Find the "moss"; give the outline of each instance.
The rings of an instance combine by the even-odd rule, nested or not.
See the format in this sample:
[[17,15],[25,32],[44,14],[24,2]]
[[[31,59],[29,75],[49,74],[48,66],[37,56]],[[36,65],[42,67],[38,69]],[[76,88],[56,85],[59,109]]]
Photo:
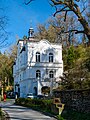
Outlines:
[[67,111],[62,113],[62,117],[67,120],[90,120],[90,113],[83,113],[71,110],[67,110]]

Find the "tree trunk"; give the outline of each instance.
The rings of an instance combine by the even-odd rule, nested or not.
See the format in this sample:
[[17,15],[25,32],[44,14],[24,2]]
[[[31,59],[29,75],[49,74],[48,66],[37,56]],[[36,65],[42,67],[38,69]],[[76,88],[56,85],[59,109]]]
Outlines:
[[[61,1],[63,0],[58,1],[54,0],[50,0],[54,3],[53,4],[57,6],[58,5],[64,5],[70,9],[70,11],[74,12],[77,17],[78,17],[78,21],[82,24],[84,30],[81,32],[78,31],[77,33],[83,33],[87,36],[89,44],[90,44],[90,28],[88,23],[82,15],[80,11],[80,9],[77,4],[74,3],[74,0],[71,2],[69,0],[67,1],[68,0]],[[62,9],[60,12],[61,12],[64,10]],[[66,11],[67,11],[67,10],[66,9]]]
[[85,33],[88,39],[89,44],[90,42],[90,28],[88,23],[82,15],[79,9],[75,9],[73,5],[73,7],[69,5],[68,7],[75,13],[78,18],[78,20],[81,24],[82,25],[84,30],[83,31],[84,35]]
[[84,29],[84,35],[85,33],[88,39],[90,44],[90,28],[88,23],[80,13],[77,13],[78,19],[80,23],[81,23]]

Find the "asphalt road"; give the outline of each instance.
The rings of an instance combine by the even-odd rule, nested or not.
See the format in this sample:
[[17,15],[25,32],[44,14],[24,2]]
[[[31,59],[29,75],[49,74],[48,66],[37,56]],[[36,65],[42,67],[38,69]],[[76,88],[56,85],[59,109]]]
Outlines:
[[33,110],[29,108],[24,107],[12,104],[14,103],[14,100],[10,100],[12,101],[4,102],[0,103],[0,105],[2,108],[4,110],[9,114],[10,118],[10,120],[57,120],[55,118],[48,116],[40,112]]

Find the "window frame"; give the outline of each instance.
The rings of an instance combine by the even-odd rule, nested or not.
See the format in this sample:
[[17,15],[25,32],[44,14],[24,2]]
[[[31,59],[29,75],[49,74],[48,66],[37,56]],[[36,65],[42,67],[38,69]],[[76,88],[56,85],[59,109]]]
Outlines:
[[49,53],[49,62],[53,62],[53,53]]
[[41,77],[41,71],[40,70],[36,70],[36,79],[40,79]]
[[36,62],[40,62],[40,52],[36,52]]
[[52,70],[50,71],[49,72],[49,78],[54,78],[54,71]]

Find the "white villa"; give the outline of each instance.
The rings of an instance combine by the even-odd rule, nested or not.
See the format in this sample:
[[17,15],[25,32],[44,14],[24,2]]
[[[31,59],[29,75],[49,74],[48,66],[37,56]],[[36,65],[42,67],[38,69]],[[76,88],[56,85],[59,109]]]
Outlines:
[[63,74],[63,68],[62,51],[62,46],[61,44],[57,44],[51,43],[47,40],[46,39],[38,40],[33,37],[33,28],[30,28],[29,31],[29,35],[28,39],[23,40],[19,39],[17,45],[18,50],[17,51],[17,57],[14,64],[13,68],[14,86],[14,91],[18,93],[20,96],[21,97],[26,97],[28,93],[33,93],[36,95],[38,95],[43,94],[42,89],[46,87],[50,88],[50,94],[54,88],[58,87],[58,83],[60,79],[60,75],[61,77]]

